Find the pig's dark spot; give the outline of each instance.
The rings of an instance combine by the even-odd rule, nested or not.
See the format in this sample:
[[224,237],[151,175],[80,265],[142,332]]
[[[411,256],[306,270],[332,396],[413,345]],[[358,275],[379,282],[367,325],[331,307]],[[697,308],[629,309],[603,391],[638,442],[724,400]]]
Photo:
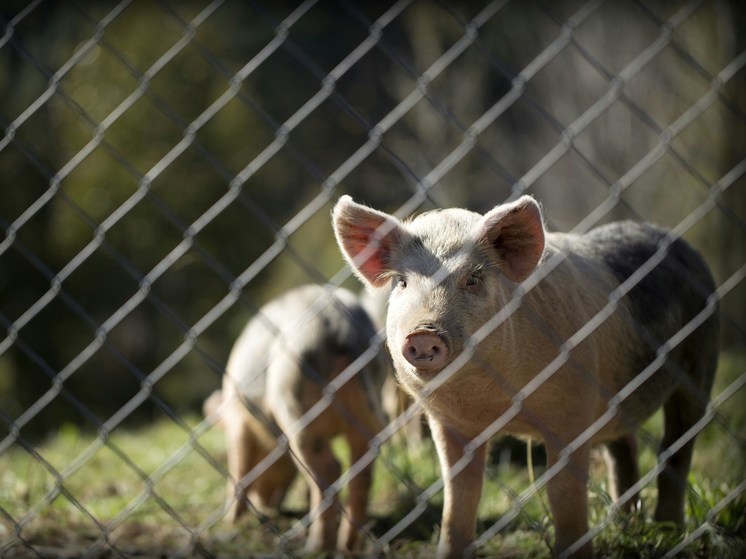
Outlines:
[[[620,284],[626,281],[650,260],[662,246],[667,246],[665,255],[620,301],[629,309],[633,322],[633,327],[641,343],[633,344],[634,350],[628,357],[630,370],[637,374],[656,360],[660,346],[677,333],[681,325],[687,323],[705,308],[708,296],[715,291],[714,282],[701,256],[683,241],[678,239],[668,243],[666,232],[652,225],[629,222],[619,222],[600,227],[590,232],[585,239],[592,242],[594,250]],[[680,374],[680,364],[669,356],[666,363],[649,378],[637,392],[637,398],[643,400],[648,396],[658,395],[670,382],[672,377]],[[689,346],[701,338],[697,336],[690,339]]]
[[[674,333],[657,331],[656,325],[689,320],[705,306],[707,297],[714,291],[714,284],[704,263],[698,253],[678,238],[671,243],[664,258],[627,293],[625,297],[635,318],[664,340]],[[666,232],[652,225],[629,222],[622,222],[600,227],[589,233],[588,238],[619,283],[624,282],[653,256],[666,238]],[[670,320],[672,312],[678,320]]]

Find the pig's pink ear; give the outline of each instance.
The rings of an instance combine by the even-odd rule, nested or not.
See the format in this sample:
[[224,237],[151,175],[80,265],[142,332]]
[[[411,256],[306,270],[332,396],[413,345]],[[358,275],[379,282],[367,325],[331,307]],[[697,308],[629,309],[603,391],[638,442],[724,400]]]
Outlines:
[[519,283],[523,281],[532,273],[542,256],[544,249],[544,230],[541,211],[537,202],[529,196],[523,196],[513,203],[497,206],[483,217],[481,228],[478,234],[480,243],[487,246],[496,253],[501,266],[502,273],[510,280]]
[[391,275],[390,261],[392,253],[404,233],[399,220],[392,216],[356,203],[348,195],[340,197],[333,210],[333,225],[335,236],[343,254],[355,273],[367,284],[374,287],[382,287]]

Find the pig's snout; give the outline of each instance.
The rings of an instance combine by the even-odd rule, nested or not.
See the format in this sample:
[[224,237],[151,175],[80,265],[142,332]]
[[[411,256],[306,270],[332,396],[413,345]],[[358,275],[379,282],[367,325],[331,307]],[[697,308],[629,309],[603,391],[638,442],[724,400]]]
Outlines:
[[431,371],[441,369],[446,365],[449,351],[444,339],[431,328],[418,328],[408,335],[402,348],[402,353],[409,363],[419,370]]

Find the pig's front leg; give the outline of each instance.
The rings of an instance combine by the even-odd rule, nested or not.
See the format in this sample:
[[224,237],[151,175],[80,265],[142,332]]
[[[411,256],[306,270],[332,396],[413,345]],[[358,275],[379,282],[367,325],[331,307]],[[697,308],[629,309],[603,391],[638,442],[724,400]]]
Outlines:
[[444,484],[444,495],[443,516],[437,554],[438,559],[450,559],[463,558],[466,547],[475,540],[477,511],[481,495],[485,467],[486,453],[484,446],[477,448],[464,468],[456,473],[453,468],[457,465],[464,456],[464,448],[471,440],[431,416],[430,425],[440,462]]

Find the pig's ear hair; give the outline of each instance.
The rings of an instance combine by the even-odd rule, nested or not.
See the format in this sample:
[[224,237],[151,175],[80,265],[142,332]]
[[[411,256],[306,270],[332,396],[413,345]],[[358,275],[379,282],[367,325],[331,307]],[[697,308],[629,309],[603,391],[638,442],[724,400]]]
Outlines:
[[531,196],[523,196],[513,203],[497,206],[483,217],[478,235],[480,244],[497,254],[498,261],[502,272],[509,280],[519,283],[525,280],[533,271],[539,262],[544,250],[544,230],[541,211],[537,202]]
[[392,271],[389,266],[392,252],[405,234],[400,221],[393,216],[356,203],[349,196],[345,195],[338,200],[333,210],[333,225],[335,236],[343,254],[355,273],[367,286],[382,287],[391,276]]

